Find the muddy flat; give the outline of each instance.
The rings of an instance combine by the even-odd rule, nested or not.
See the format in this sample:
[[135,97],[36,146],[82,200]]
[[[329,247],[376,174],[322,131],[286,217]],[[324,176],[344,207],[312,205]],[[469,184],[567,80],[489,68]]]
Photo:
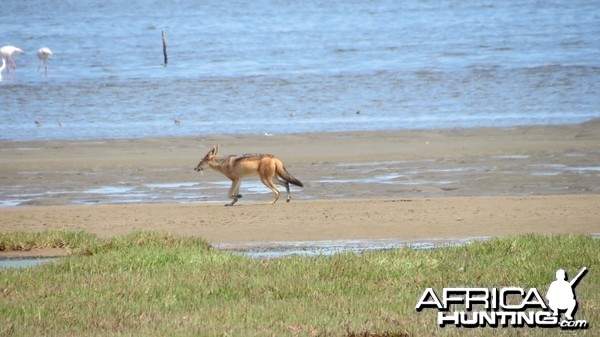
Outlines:
[[[407,240],[426,238],[500,236],[522,233],[599,233],[600,226],[600,122],[594,121],[579,125],[441,130],[231,136],[209,135],[190,138],[119,139],[86,141],[0,142],[0,231],[39,231],[49,229],[85,230],[106,237],[138,230],[156,230],[203,237],[211,242],[249,242],[389,238]],[[265,204],[273,199],[272,193],[257,180],[243,181],[240,191],[244,196],[235,207],[224,207],[230,182],[216,171],[207,170],[202,176],[192,169],[213,144],[219,144],[222,155],[257,152],[275,154],[283,160],[289,172],[306,184],[302,189],[293,187],[291,203],[282,198],[274,207]]]

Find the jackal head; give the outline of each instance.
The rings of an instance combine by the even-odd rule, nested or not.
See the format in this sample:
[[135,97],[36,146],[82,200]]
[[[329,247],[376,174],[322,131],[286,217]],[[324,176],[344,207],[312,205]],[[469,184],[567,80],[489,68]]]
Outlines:
[[210,164],[214,159],[217,156],[219,148],[219,145],[214,145],[211,149],[203,158],[198,164],[195,169],[197,171],[202,172],[206,167],[210,166]]

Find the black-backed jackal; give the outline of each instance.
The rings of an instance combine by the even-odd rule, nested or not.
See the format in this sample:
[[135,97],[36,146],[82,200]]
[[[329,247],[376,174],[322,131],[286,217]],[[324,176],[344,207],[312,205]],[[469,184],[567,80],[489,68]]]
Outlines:
[[222,156],[218,155],[219,146],[215,145],[203,158],[194,170],[202,172],[207,166],[215,170],[220,172],[231,180],[232,184],[229,190],[229,198],[234,200],[225,206],[233,206],[242,196],[239,191],[241,180],[247,177],[258,175],[263,184],[273,191],[275,198],[270,204],[275,204],[280,195],[280,191],[273,184],[278,184],[284,186],[287,192],[287,203],[291,200],[289,184],[293,184],[302,188],[304,184],[287,172],[282,161],[278,158],[270,154],[249,154]]

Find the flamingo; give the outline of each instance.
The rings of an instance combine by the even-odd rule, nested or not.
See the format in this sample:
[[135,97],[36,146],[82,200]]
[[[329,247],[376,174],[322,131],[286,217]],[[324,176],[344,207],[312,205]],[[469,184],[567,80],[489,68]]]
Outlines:
[[2,81],[2,73],[6,67],[6,62],[4,58],[1,58],[2,62],[2,66],[0,66],[0,81]]
[[7,74],[10,70],[10,64],[14,65],[13,66],[13,70],[16,70],[16,65],[13,59],[13,54],[18,53],[24,53],[24,51],[14,46],[8,46],[8,45],[0,48],[0,57],[1,57],[6,60],[7,58],[9,62],[7,68]]
[[47,59],[53,55],[52,51],[48,48],[47,47],[43,47],[38,50],[38,57],[40,60],[40,65],[38,65],[38,73],[40,68],[42,63],[43,63],[45,67],[45,72],[47,76],[48,67],[47,60]]

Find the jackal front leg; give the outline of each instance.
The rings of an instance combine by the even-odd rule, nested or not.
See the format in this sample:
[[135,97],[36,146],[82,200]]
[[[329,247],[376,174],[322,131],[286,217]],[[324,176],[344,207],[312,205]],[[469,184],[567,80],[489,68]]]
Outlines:
[[234,178],[236,179],[232,179],[232,184],[229,191],[229,198],[233,199],[231,203],[224,205],[227,206],[233,206],[238,200],[238,199],[242,197],[243,196],[239,194],[239,188],[241,183],[241,179],[239,178]]

